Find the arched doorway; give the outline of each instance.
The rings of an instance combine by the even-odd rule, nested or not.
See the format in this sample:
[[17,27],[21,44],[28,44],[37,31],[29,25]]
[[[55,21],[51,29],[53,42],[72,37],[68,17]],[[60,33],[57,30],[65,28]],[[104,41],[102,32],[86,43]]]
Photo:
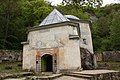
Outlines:
[[41,71],[44,72],[52,72],[53,70],[53,59],[52,55],[46,54],[42,56],[41,59]]

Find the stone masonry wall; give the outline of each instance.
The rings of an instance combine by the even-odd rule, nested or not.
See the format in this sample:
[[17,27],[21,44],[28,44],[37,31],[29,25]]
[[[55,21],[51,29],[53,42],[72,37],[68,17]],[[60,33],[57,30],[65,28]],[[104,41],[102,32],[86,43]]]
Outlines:
[[[35,55],[34,57],[35,52],[31,52],[31,50],[52,49],[57,47],[59,48],[59,52],[57,57],[57,70],[68,69],[76,69],[81,68],[81,64],[79,45],[79,40],[71,40],[69,39],[69,35],[76,35],[76,30],[75,28],[77,27],[69,26],[59,26],[61,27],[49,28],[51,29],[38,30],[29,32],[28,37],[29,44],[25,44],[23,48],[23,69],[27,69],[36,68],[36,66],[31,66],[31,64],[34,64],[35,60]],[[47,54],[49,54],[48,52]],[[27,60],[27,64],[26,62]]]
[[82,48],[86,48],[87,49],[93,54],[93,50],[92,39],[90,27],[88,23],[80,23],[80,33],[81,37],[80,41],[80,45]]
[[3,61],[22,61],[22,51],[18,51],[10,50],[0,50],[0,63]]
[[101,52],[95,52],[97,60],[98,61],[120,61],[120,51],[107,51],[103,52],[99,53]]

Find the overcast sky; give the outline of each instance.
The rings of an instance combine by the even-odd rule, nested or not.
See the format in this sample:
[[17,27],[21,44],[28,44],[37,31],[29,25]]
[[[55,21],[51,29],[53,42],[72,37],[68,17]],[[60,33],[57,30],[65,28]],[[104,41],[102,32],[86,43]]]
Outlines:
[[[116,3],[120,3],[120,0],[103,0],[103,6],[107,4]],[[53,5],[59,4],[63,1],[61,0],[46,0],[52,2]]]

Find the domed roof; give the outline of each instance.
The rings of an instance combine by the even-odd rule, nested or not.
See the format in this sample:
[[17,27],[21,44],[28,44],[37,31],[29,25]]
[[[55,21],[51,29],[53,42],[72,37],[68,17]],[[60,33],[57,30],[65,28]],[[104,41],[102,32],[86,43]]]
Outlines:
[[73,15],[63,15],[67,18],[70,19],[74,19],[79,20],[79,18]]

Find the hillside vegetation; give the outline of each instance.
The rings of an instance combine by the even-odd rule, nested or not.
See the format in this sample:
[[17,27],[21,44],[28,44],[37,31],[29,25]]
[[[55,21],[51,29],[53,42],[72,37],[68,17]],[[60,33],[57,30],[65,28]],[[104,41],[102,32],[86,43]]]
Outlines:
[[[31,27],[39,24],[54,8],[56,8],[61,12],[65,14],[69,14],[74,15],[80,18],[81,19],[87,19],[92,21],[92,27],[91,25],[94,48],[95,51],[103,51],[112,50],[110,51],[116,50],[120,50],[120,4],[114,4],[108,5],[104,7],[101,7],[99,6],[103,3],[99,2],[95,4],[99,4],[100,5],[91,4],[90,3],[92,2],[86,3],[84,3],[88,6],[84,6],[75,2],[74,2],[71,4],[67,3],[69,4],[63,5],[63,4],[57,6],[53,6],[48,2],[43,1],[45,0],[3,0],[1,1],[0,2],[0,49],[20,50],[22,49],[22,45],[20,44],[22,41],[26,41],[27,33],[26,35],[27,27]],[[94,7],[92,6],[95,5]]]

